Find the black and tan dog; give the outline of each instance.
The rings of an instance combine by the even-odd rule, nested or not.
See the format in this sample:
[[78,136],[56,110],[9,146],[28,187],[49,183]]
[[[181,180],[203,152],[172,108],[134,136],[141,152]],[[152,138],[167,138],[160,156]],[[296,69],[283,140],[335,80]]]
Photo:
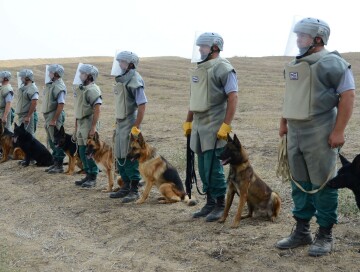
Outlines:
[[193,199],[190,200],[184,189],[183,184],[177,171],[172,165],[161,156],[156,154],[156,149],[144,141],[142,133],[140,133],[137,138],[131,135],[130,144],[130,149],[127,156],[127,159],[139,161],[139,170],[141,175],[145,182],[145,187],[140,199],[135,203],[142,204],[148,198],[151,188],[155,185],[163,196],[159,199],[159,203],[165,204],[183,201],[190,206],[195,205],[196,201]]
[[65,129],[62,125],[59,131],[55,125],[54,130],[54,145],[57,147],[62,149],[68,157],[69,160],[68,169],[63,173],[69,175],[73,175],[73,174],[75,170],[75,165],[77,165],[81,170],[77,173],[83,173],[83,166],[78,152],[76,143],[71,140],[72,136],[69,134],[65,133]]
[[0,144],[2,152],[2,159],[1,157],[0,163],[2,163],[8,160],[10,155],[11,155],[13,160],[24,160],[25,156],[25,153],[19,147],[15,147],[13,141],[13,133],[6,128],[4,126],[1,117],[0,120]]
[[96,131],[93,137],[88,137],[86,144],[86,155],[90,158],[94,159],[95,163],[101,163],[105,169],[107,174],[108,180],[108,185],[106,189],[102,190],[102,192],[114,192],[118,190],[123,186],[123,182],[121,178],[117,178],[117,182],[120,188],[113,189],[114,181],[114,156],[112,147],[103,141],[99,140],[99,135]]
[[[250,163],[246,150],[241,144],[236,135],[234,135],[234,140],[228,135],[227,143],[220,157],[223,165],[230,164],[230,170],[227,182],[228,185],[227,192],[226,204],[223,216],[218,221],[222,223],[225,222],[232,204],[235,193],[239,195],[240,197],[238,208],[232,227],[234,228],[238,227],[241,219],[245,218],[252,217],[254,212],[267,216],[273,222],[278,215],[281,207],[281,200],[277,193],[273,192],[270,188],[254,171]],[[248,214],[244,216],[241,215],[246,201],[248,206]]]

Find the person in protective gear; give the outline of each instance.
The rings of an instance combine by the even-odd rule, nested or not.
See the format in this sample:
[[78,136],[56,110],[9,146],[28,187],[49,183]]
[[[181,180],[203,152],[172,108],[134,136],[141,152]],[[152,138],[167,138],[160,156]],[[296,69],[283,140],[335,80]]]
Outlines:
[[226,143],[227,134],[231,132],[231,123],[235,115],[238,95],[238,83],[236,73],[229,61],[220,57],[220,53],[223,49],[223,38],[217,33],[206,32],[201,34],[196,40],[196,45],[201,56],[197,60],[197,67],[192,73],[191,78],[190,105],[186,120],[183,126],[185,136],[191,134],[190,147],[197,154],[198,160],[198,167],[203,186],[203,190],[207,196],[207,200],[205,206],[200,210],[193,214],[194,218],[206,217],[206,221],[210,222],[218,220],[222,216],[225,205],[226,182],[223,167],[217,157],[222,151]]
[[10,131],[12,131],[11,113],[11,104],[13,100],[14,96],[14,93],[10,83],[11,75],[12,74],[8,71],[0,71],[0,84],[1,82],[0,91],[0,117],[3,123],[5,128],[6,128]]
[[66,87],[62,78],[64,74],[64,69],[62,65],[56,64],[52,64],[48,66],[47,73],[51,81],[46,82],[46,86],[44,90],[44,98],[42,104],[42,111],[45,121],[45,128],[49,145],[52,150],[52,155],[54,160],[54,164],[44,171],[50,174],[60,173],[64,173],[63,165],[63,161],[66,156],[62,148],[54,146],[54,127],[56,126],[59,130],[64,124],[65,114],[64,109],[66,94],[67,92]]
[[94,66],[90,64],[82,64],[79,68],[80,75],[79,76],[82,83],[74,89],[75,123],[75,131],[78,150],[86,175],[82,180],[75,181],[75,185],[85,188],[90,188],[95,186],[97,177],[99,170],[95,162],[92,158],[88,158],[85,153],[86,149],[86,142],[88,137],[93,137],[97,129],[100,113],[100,108],[102,103],[101,90],[95,83],[98,76],[98,69]]
[[18,73],[22,83],[18,91],[18,99],[16,107],[15,112],[18,116],[17,125],[24,123],[25,125],[25,129],[35,137],[35,126],[34,113],[36,110],[37,102],[39,98],[39,92],[37,87],[34,82],[34,76],[32,70],[28,69],[23,69]]
[[[337,223],[338,191],[327,186],[320,188],[324,183],[336,174],[336,161],[339,148],[345,143],[344,132],[352,113],[355,94],[355,85],[351,67],[336,51],[330,52],[325,49],[330,35],[330,29],[327,23],[321,20],[313,18],[305,18],[295,24],[293,31],[297,34],[297,45],[299,52],[295,59],[285,66],[285,77],[286,85],[282,117],[280,121],[279,134],[281,138],[286,134],[287,140],[288,158],[292,182],[293,216],[296,222],[296,228],[289,236],[277,242],[276,247],[280,249],[286,249],[295,248],[302,245],[311,245],[308,252],[310,256],[321,256],[331,252],[333,247],[332,227]],[[319,226],[315,239],[312,239],[309,222],[314,215]],[[314,194],[303,192],[300,187],[307,191],[315,190]]]
[[130,132],[133,136],[137,137],[140,132],[140,126],[144,117],[147,100],[144,89],[145,85],[141,76],[136,70],[139,63],[139,58],[135,53],[128,51],[123,51],[118,53],[115,60],[118,64],[120,74],[115,77],[116,85],[114,86],[115,104],[116,119],[115,140],[115,155],[117,159],[117,166],[124,185],[119,191],[109,194],[111,198],[122,198],[122,203],[127,203],[135,201],[139,198],[138,188],[141,177],[138,169],[139,165],[138,160],[132,161],[125,158],[128,152],[130,137]]

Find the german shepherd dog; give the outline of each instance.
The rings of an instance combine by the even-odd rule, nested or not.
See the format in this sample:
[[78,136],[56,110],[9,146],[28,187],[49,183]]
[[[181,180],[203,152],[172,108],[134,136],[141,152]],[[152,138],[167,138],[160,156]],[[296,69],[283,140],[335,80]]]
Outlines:
[[[277,193],[273,192],[270,188],[254,171],[251,165],[245,148],[243,147],[235,134],[233,140],[228,133],[227,139],[227,143],[220,157],[221,161],[223,165],[230,164],[230,170],[227,182],[227,193],[226,204],[223,216],[219,220],[220,224],[224,222],[228,216],[229,210],[232,204],[235,193],[240,196],[239,204],[235,218],[231,227],[234,228],[238,227],[241,219],[245,218],[252,217],[254,212],[265,215],[273,222],[278,215],[281,207],[281,200]],[[242,217],[242,213],[245,202],[247,202],[248,208],[248,214]]]
[[[106,189],[101,192],[111,192],[119,190],[119,188],[113,189],[114,181],[114,158],[113,151],[112,147],[103,141],[99,140],[99,135],[96,131],[93,137],[89,136],[86,143],[86,156],[89,158],[93,158],[96,163],[101,163],[106,170],[106,172],[108,179],[108,185]],[[120,188],[123,186],[123,182],[121,178],[118,178],[117,182]]]
[[157,155],[155,148],[145,142],[145,141],[141,132],[136,138],[131,133],[130,144],[130,148],[126,159],[133,161],[137,159],[139,162],[139,170],[141,175],[145,182],[145,187],[140,199],[135,203],[142,204],[148,198],[151,188],[155,185],[163,196],[159,199],[159,203],[165,204],[183,201],[188,205],[192,206],[196,204],[196,201],[192,199],[190,200],[184,189],[184,187],[177,170],[166,159],[161,156]]
[[360,154],[356,156],[352,162],[348,161],[343,155],[339,154],[342,165],[338,172],[337,176],[330,180],[327,184],[329,187],[337,189],[343,188],[347,188],[353,191],[355,198],[357,206],[360,210]]
[[75,170],[75,165],[77,165],[81,170],[77,173],[82,173],[83,171],[83,167],[82,162],[79,155],[76,144],[71,140],[72,136],[69,134],[65,133],[65,129],[62,125],[59,131],[55,125],[54,130],[54,145],[57,147],[61,148],[65,152],[68,157],[69,161],[68,168],[64,173],[68,175],[73,175],[73,174]]
[[14,143],[20,147],[24,151],[25,155],[25,161],[21,164],[24,166],[28,166],[31,160],[35,160],[37,166],[50,166],[54,164],[53,158],[51,154],[44,145],[35,138],[28,132],[26,131],[23,122],[19,127],[15,122],[14,137]]
[[14,143],[13,142],[13,133],[3,126],[2,120],[0,117],[0,144],[2,152],[2,157],[0,161],[1,164],[9,159],[9,155],[12,155],[12,159],[15,160],[23,160],[25,157],[25,153],[19,147],[15,147]]

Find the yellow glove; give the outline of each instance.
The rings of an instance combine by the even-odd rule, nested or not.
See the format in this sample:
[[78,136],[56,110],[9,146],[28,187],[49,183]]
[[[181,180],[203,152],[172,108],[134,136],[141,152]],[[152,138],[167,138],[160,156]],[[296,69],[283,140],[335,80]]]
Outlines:
[[140,132],[140,128],[139,130],[136,126],[133,126],[131,130],[131,134],[134,136],[138,136],[141,131]]
[[227,138],[227,134],[231,132],[231,126],[225,123],[222,123],[222,124],[217,134],[217,138],[221,140],[222,138],[222,140],[226,140]]
[[192,122],[184,122],[182,128],[183,126],[184,136],[187,136],[191,134],[192,126]]

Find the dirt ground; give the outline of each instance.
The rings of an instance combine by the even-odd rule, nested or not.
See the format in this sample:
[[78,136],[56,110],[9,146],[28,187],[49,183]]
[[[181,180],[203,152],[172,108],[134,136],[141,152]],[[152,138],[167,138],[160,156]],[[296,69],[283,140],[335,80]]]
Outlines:
[[[360,214],[355,204],[354,196],[346,189],[340,190],[339,211],[339,223],[334,229],[336,248],[331,255],[319,258],[307,257],[307,247],[282,252],[274,248],[274,243],[291,232],[294,222],[291,215],[292,202],[289,184],[284,184],[275,175],[278,140],[278,121],[281,114],[281,104],[284,87],[282,72],[283,65],[289,59],[278,57],[261,58],[230,58],[237,71],[240,87],[238,107],[232,130],[247,149],[254,169],[282,197],[282,209],[279,217],[274,224],[262,218],[244,219],[238,229],[231,229],[230,225],[235,215],[236,198],[226,224],[207,223],[202,219],[192,219],[191,214],[202,206],[205,200],[193,188],[193,193],[200,202],[197,206],[189,207],[182,203],[163,205],[157,203],[158,191],[153,189],[147,202],[142,205],[123,204],[100,191],[107,183],[105,172],[99,173],[99,180],[95,189],[80,189],[74,185],[74,181],[82,176],[51,175],[44,173],[44,169],[31,166],[24,168],[19,166],[16,161],[9,161],[0,165],[0,271],[211,271],[360,271]],[[177,167],[183,180],[185,176],[185,149],[186,141],[182,134],[181,126],[187,114],[190,61],[184,58],[141,58],[139,71],[145,79],[148,104],[142,130],[145,137],[165,157]],[[114,109],[112,98],[111,58],[90,58],[100,71],[98,83],[103,93],[100,136],[109,143],[112,135],[114,119],[113,115]],[[342,151],[347,158],[353,159],[360,149],[360,113],[357,105],[347,131],[347,141]],[[86,59],[60,60],[66,71],[65,79],[68,87],[66,130],[72,132],[74,123],[72,90],[71,85],[78,62],[86,62]],[[38,87],[42,91],[45,66],[40,61],[30,65],[26,61],[0,62],[0,67],[8,67],[14,73],[25,65],[33,69]],[[357,85],[360,86],[360,53],[343,55],[352,65]],[[41,115],[36,138],[45,143],[46,139]],[[317,227],[314,219],[310,224],[314,234]]]

